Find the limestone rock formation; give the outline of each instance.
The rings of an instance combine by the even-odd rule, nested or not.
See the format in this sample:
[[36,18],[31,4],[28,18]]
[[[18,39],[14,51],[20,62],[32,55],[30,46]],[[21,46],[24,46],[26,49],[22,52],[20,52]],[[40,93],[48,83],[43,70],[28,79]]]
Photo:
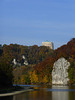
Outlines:
[[17,63],[16,59],[13,59],[12,63],[15,65],[17,65]]
[[22,62],[19,61],[15,59],[13,59],[12,64],[13,62],[13,67],[17,66],[15,65],[19,66],[24,65],[28,65],[28,63],[25,56],[23,54],[22,56]]
[[68,70],[67,72],[69,65],[70,67],[70,63],[64,58],[61,58],[59,59],[54,63],[52,73],[52,84],[55,84],[60,85],[58,84],[62,85],[66,85],[67,84],[69,80],[68,75]]
[[24,60],[23,64],[26,65],[28,65],[28,63],[25,56],[23,54],[22,59]]

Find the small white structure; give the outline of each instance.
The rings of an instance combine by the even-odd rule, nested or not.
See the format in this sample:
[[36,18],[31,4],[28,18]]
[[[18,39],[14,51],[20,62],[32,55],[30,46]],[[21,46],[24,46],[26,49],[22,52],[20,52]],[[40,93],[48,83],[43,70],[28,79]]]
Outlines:
[[23,54],[22,58],[24,61],[23,65],[24,63],[24,65],[28,65],[28,63],[25,56]]
[[54,45],[53,42],[42,42],[42,46],[46,46],[50,48],[50,49],[54,49]]
[[18,65],[16,66],[21,66],[22,64],[27,65],[28,65],[28,63],[25,56],[23,54],[22,59],[23,59],[23,63],[21,63],[17,60],[16,62],[16,59],[13,59],[12,64],[13,62],[14,66]]
[[61,58],[57,60],[54,64],[52,72],[52,84],[61,85],[66,85],[67,84],[69,80],[68,75],[68,71],[67,73],[68,68],[70,65],[70,64],[65,58]]
[[26,59],[24,55],[21,57],[24,59]]
[[26,61],[24,61],[24,65],[28,65],[28,62]]
[[17,65],[17,63],[16,59],[13,59],[12,63],[15,65]]
[[17,66],[21,66],[21,63],[17,62],[16,59],[13,59],[12,64],[13,62],[14,66],[19,65]]

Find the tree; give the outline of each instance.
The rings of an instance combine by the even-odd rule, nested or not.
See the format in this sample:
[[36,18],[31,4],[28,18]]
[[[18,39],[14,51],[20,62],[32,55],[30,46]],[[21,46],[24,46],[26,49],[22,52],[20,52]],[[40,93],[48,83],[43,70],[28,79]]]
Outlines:
[[39,81],[38,82],[38,77],[35,71],[35,69],[32,73],[30,70],[29,74],[31,82],[32,83],[38,83]]
[[8,87],[12,86],[13,77],[12,72],[12,66],[8,64],[5,62],[0,62],[0,88]]

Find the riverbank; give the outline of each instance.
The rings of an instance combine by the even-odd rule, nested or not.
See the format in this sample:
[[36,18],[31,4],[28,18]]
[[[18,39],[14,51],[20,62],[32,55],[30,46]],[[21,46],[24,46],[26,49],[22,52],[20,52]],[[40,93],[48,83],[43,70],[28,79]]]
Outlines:
[[3,96],[10,96],[18,94],[25,92],[32,91],[34,89],[28,86],[18,86],[16,85],[11,87],[5,88],[0,88],[0,97]]
[[33,89],[27,88],[29,89],[25,89],[18,91],[14,91],[10,93],[6,93],[0,94],[0,97],[7,96],[11,96],[19,94],[26,92],[33,91]]

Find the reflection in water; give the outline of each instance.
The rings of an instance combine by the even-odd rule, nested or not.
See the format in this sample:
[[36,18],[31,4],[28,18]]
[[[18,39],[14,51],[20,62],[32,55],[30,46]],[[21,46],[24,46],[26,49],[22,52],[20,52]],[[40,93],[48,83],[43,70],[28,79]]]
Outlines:
[[13,97],[11,96],[6,96],[4,97],[0,97],[0,100],[13,100]]
[[53,86],[51,87],[47,87],[41,88],[40,86],[39,90],[38,90],[31,92],[27,92],[19,95],[13,96],[13,100],[57,100],[55,99],[60,100],[69,100],[69,92],[65,90],[68,90],[68,87],[66,86]]
[[[55,87],[55,86],[52,86],[53,91],[52,91],[52,100],[56,100],[57,99],[57,100],[69,100],[69,92],[65,90],[68,89],[68,86],[65,86],[63,87],[63,86],[57,86]],[[62,90],[64,90],[62,91]],[[63,89],[64,88],[64,89]]]
[[13,100],[16,100],[16,95],[14,95],[13,98]]
[[13,99],[14,100],[52,100],[51,97],[51,93],[49,94],[47,94],[47,91],[41,90],[39,91],[28,92],[18,95],[14,96]]
[[45,87],[46,86],[42,87],[38,87],[37,90],[31,91],[32,92],[27,92],[16,95],[15,94],[12,98],[12,96],[6,97],[1,97],[0,100],[75,100],[75,92],[74,88],[75,90],[74,86],[72,89],[72,86],[69,90],[69,87],[65,86],[55,86],[49,87],[51,86]]

